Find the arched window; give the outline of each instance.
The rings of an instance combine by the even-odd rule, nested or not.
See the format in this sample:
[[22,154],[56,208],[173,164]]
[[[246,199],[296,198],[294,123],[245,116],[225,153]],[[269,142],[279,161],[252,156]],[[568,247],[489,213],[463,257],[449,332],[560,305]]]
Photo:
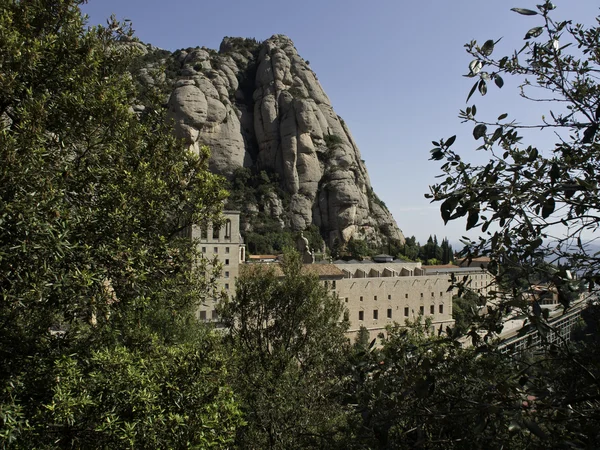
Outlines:
[[213,231],[212,235],[213,239],[219,239],[220,231],[219,227],[218,227],[213,224]]
[[231,220],[227,219],[225,223],[225,238],[227,239],[231,239]]

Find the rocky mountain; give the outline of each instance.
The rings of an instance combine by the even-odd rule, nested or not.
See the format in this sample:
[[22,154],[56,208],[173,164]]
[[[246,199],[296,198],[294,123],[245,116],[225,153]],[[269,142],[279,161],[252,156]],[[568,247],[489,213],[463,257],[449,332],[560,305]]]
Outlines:
[[[242,167],[277,183],[278,189],[264,190],[253,197],[235,196],[244,215],[250,216],[262,213],[276,220],[282,227],[297,231],[307,230],[313,224],[319,228],[321,235],[330,247],[337,240],[342,243],[354,239],[366,240],[373,245],[384,245],[388,240],[404,241],[403,235],[389,211],[373,191],[364,162],[346,124],[336,113],[308,63],[297,52],[292,41],[284,35],[276,35],[263,42],[239,38],[225,38],[218,52],[207,48],[189,48],[171,53],[151,48],[144,57],[147,63],[140,72],[149,84],[154,80],[157,67],[167,68],[165,76],[172,87],[168,102],[169,113],[175,122],[176,132],[195,150],[206,144],[211,150],[210,169],[234,181]],[[246,220],[246,232],[252,232],[253,220]]]

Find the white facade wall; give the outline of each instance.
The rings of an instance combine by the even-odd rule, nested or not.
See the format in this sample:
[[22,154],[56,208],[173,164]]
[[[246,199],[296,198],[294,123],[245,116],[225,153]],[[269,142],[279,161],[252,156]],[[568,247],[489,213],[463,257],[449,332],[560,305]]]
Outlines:
[[456,281],[457,282],[463,282],[465,287],[478,294],[487,295],[491,290],[495,290],[495,278],[490,272],[483,268],[478,268],[474,267],[464,268],[462,267],[454,269],[431,269],[426,266],[424,267],[426,275],[444,275],[451,277],[453,273]]
[[192,239],[197,240],[200,250],[206,259],[212,261],[215,257],[222,266],[221,276],[216,281],[216,289],[215,296],[211,299],[207,299],[205,303],[199,307],[198,316],[201,320],[212,321],[218,320],[215,309],[217,294],[223,292],[232,296],[235,292],[235,285],[239,272],[240,264],[245,261],[245,246],[242,241],[240,231],[240,214],[236,211],[224,211],[224,220],[220,227],[214,228],[211,223],[204,230],[197,226],[192,227]]
[[421,317],[431,319],[433,327],[437,330],[441,324],[443,328],[454,323],[452,316],[452,292],[447,291],[450,285],[448,276],[399,276],[394,277],[346,278],[338,281],[336,291],[348,310],[350,323],[349,334],[354,334],[363,326],[368,329],[372,337],[376,337],[380,332],[384,332],[386,326],[395,323],[404,324],[406,320],[414,321]]
[[408,320],[412,322],[420,318],[431,320],[431,332],[437,332],[441,325],[444,332],[447,326],[453,326],[452,311],[452,298],[458,289],[451,289],[453,272],[456,281],[465,281],[465,285],[476,292],[484,295],[494,287],[494,278],[488,271],[480,268],[454,268],[434,269],[414,262],[366,263],[340,263],[335,265],[346,274],[344,278],[336,282],[336,292],[347,308],[350,323],[349,336],[355,336],[361,326],[366,327],[372,339],[385,331],[385,326],[397,323],[403,325]]

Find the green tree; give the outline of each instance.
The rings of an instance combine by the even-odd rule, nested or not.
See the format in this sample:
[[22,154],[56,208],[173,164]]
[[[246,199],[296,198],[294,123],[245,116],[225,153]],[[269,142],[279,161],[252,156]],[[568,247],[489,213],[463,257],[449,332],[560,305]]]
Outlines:
[[442,241],[441,248],[441,258],[442,264],[446,264],[453,263],[454,261],[454,256],[452,247],[449,243],[448,239],[444,238]]
[[[350,382],[347,388],[351,403],[356,405],[356,413],[351,419],[353,435],[348,441],[348,448],[405,449],[540,448],[594,448],[599,437],[596,425],[595,390],[589,383],[580,382],[574,383],[570,376],[582,382],[580,365],[584,363],[581,352],[574,362],[555,352],[544,355],[510,355],[473,348],[463,348],[450,339],[426,335],[427,325],[409,323],[408,327],[392,326],[382,338],[381,347],[353,353],[354,364],[348,375]],[[578,409],[583,415],[569,413],[569,402],[585,398]],[[598,375],[598,370],[588,373],[589,380]],[[566,394],[563,402],[555,392]]]
[[235,298],[222,301],[219,309],[220,315],[229,332],[227,339],[233,356],[232,383],[241,398],[247,426],[238,433],[238,445],[243,448],[267,448],[282,449],[305,448],[334,448],[345,423],[345,408],[339,403],[341,384],[339,373],[348,343],[344,335],[348,324],[342,320],[344,308],[340,300],[322,285],[317,277],[304,270],[299,255],[294,252],[286,252],[282,266],[249,265],[238,279]]
[[[213,343],[214,338],[203,332],[192,315],[210,284],[189,240],[179,237],[188,226],[218,216],[224,197],[220,179],[207,171],[208,150],[193,155],[173,137],[162,107],[149,103],[140,115],[132,111],[138,95],[128,69],[138,47],[129,30],[113,20],[105,27],[85,29],[78,0],[0,1],[0,7],[0,267],[0,445],[20,448],[95,447],[163,448],[189,446],[227,446],[241,418],[231,391],[225,384],[226,369]],[[149,90],[145,94],[146,101],[160,97]]]
[[452,301],[452,317],[455,321],[455,327],[457,333],[464,334],[468,331],[473,319],[477,314],[480,301],[478,295],[471,291],[466,291],[461,295],[454,295]]
[[[466,217],[466,229],[480,229],[480,239],[470,243],[463,252],[469,257],[486,254],[491,260],[489,268],[497,277],[498,287],[492,294],[480,330],[488,329],[487,338],[502,329],[502,321],[509,310],[518,306],[544,337],[549,327],[543,309],[535,302],[522,302],[522,294],[530,288],[531,280],[547,280],[557,289],[559,300],[565,309],[583,296],[576,275],[581,277],[589,294],[596,295],[599,277],[597,252],[591,242],[600,221],[598,174],[600,167],[600,145],[598,131],[600,116],[600,87],[597,80],[600,69],[600,26],[587,27],[554,17],[555,5],[546,0],[535,9],[513,8],[516,13],[531,19],[533,26],[524,34],[526,42],[522,48],[507,55],[495,57],[500,40],[488,39],[482,44],[473,41],[465,46],[472,58],[468,76],[477,79],[467,97],[467,102],[477,91],[484,97],[492,80],[499,89],[504,86],[504,76],[517,79],[522,98],[549,107],[539,123],[521,124],[502,110],[492,119],[482,118],[482,109],[473,105],[460,112],[460,118],[473,125],[473,138],[481,143],[478,149],[490,153],[489,161],[481,165],[470,164],[452,149],[456,136],[434,142],[435,147],[431,152],[433,160],[443,160],[444,181],[431,187],[431,199],[441,202],[441,215],[446,222]],[[598,442],[598,423],[600,407],[600,363],[594,345],[562,342],[562,346],[546,345],[546,352],[529,359],[519,358],[524,377],[520,391],[536,405],[516,429],[528,428],[530,433],[543,441],[539,446],[589,448]],[[529,129],[553,132],[554,144],[545,146],[526,143]],[[483,345],[482,349],[493,351],[493,346]]]
[[[469,66],[469,76],[476,79],[467,101],[477,92],[485,96],[491,81],[500,89],[504,86],[504,77],[514,77],[519,84],[521,96],[539,105],[549,105],[539,123],[521,124],[504,112],[499,112],[494,119],[482,118],[482,109],[473,105],[460,112],[460,118],[473,124],[473,138],[481,143],[479,149],[490,153],[490,161],[482,165],[474,165],[462,159],[452,148],[456,136],[433,143],[432,160],[446,160],[442,168],[446,180],[431,187],[431,199],[441,202],[441,213],[445,222],[467,216],[466,229],[481,229],[481,239],[471,243],[467,251],[470,256],[481,254],[491,256],[490,270],[497,274],[500,281],[505,277],[526,279],[531,276],[543,279],[549,278],[565,294],[571,287],[571,275],[565,270],[549,275],[547,266],[539,264],[542,260],[567,262],[572,271],[577,273],[594,287],[599,278],[596,250],[590,242],[600,220],[600,207],[596,175],[600,167],[600,148],[597,131],[600,118],[598,74],[600,60],[598,41],[600,29],[553,18],[554,5],[547,0],[535,10],[512,8],[517,13],[531,18],[533,27],[525,33],[526,43],[520,50],[505,56],[495,57],[499,40],[490,39],[481,44],[473,41],[466,45],[467,51],[474,59]],[[556,143],[544,147],[526,143],[527,131],[532,129],[555,133]],[[560,299],[565,307],[569,304],[568,296],[561,294]],[[510,296],[518,297],[518,289]]]
[[346,251],[350,256],[353,259],[361,260],[371,255],[370,250],[366,241],[361,239],[356,239],[352,237],[346,244]]
[[408,259],[414,261],[418,259],[421,251],[420,248],[420,244],[416,240],[415,236],[409,237],[411,238],[406,238],[402,251],[402,255]]

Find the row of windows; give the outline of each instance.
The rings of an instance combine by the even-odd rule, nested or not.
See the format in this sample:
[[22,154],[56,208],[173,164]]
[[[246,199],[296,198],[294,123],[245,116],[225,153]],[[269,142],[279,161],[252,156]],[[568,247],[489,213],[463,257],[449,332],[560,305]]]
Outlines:
[[[376,295],[374,295],[373,300],[377,301],[378,300],[378,296]],[[387,296],[388,300],[392,300],[392,296],[391,294]],[[405,295],[405,299],[407,299],[409,298],[409,294],[407,292]],[[439,294],[440,297],[442,297],[444,292],[440,291]],[[431,297],[435,297],[435,293],[433,292],[431,292]],[[360,296],[360,301],[364,301],[364,297],[362,296]],[[420,293],[420,297],[423,298],[425,294],[421,293]],[[348,298],[346,298],[346,302],[348,302]]]
[[[224,260],[224,265],[226,266],[230,265],[230,261],[228,258]],[[206,247],[202,247],[202,253],[206,253]],[[215,247],[215,252],[213,253],[218,253],[218,249],[219,248]],[[227,247],[227,252],[225,253],[228,253],[228,249]]]
[[[219,248],[214,246],[213,253],[218,254],[219,252]],[[230,249],[229,247],[225,247],[225,254],[229,254],[230,253]],[[206,253],[207,247],[202,247],[202,253]]]
[[[230,288],[230,287],[229,283],[224,283],[224,288],[225,290],[229,290]],[[218,291],[218,288],[215,289]]]
[[[331,289],[334,290],[336,289],[336,280],[332,280],[331,283]],[[329,289],[329,281],[325,280],[327,281],[324,281],[324,285],[326,289]]]
[[[387,308],[387,318],[392,319],[393,312],[392,308]],[[438,305],[438,310],[439,314],[444,314],[444,304]],[[409,307],[404,307],[404,317],[409,317],[410,312]],[[378,310],[374,308],[373,313],[373,319],[378,321]],[[358,320],[363,322],[364,318],[364,311],[360,310]],[[430,315],[435,315],[435,305],[430,305]],[[420,314],[424,316],[425,307],[420,305]]]
[[[225,223],[225,239],[231,239],[231,222],[228,218]],[[205,226],[201,228],[201,239],[207,239],[208,237],[208,228],[209,227]],[[213,228],[212,231],[212,235],[213,239],[218,239],[220,236],[220,228]]]
[[[218,315],[216,310],[212,310],[211,313],[211,318],[212,320],[216,320],[218,319]],[[207,311],[200,311],[200,319],[203,320],[207,320]]]

